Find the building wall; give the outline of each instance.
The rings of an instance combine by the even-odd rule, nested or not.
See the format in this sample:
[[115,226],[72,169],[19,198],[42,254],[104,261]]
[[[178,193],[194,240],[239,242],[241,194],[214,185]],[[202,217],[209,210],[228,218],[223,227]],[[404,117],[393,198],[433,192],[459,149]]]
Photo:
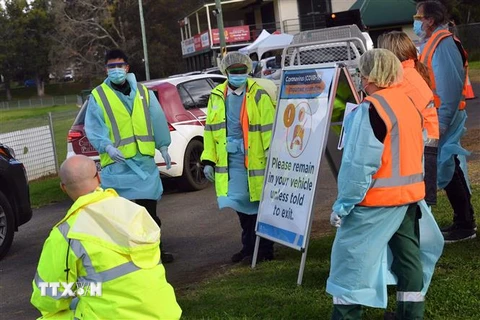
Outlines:
[[332,12],[335,12],[348,11],[352,5],[357,1],[355,0],[331,0]]
[[[274,0],[275,16],[276,21],[280,22],[281,26],[281,30],[283,33],[283,24],[285,20],[291,20],[298,19],[298,11],[297,0]],[[289,33],[295,33],[300,31],[292,32],[296,30],[289,30]]]

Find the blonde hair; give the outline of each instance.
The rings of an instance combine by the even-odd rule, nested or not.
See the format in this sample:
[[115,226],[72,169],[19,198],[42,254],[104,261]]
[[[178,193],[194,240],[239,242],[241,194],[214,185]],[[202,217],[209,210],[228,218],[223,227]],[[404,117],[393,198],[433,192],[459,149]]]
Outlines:
[[418,60],[418,55],[417,50],[413,42],[406,33],[398,31],[393,31],[388,33],[382,34],[379,38],[377,44],[379,48],[383,48],[389,50],[394,53],[401,62],[408,60],[414,60],[415,68],[429,86],[430,88],[431,83],[427,66]]
[[372,49],[367,51],[360,57],[359,66],[360,72],[363,77],[367,78],[369,83],[373,83],[379,88],[387,88],[401,82],[403,77],[403,69],[399,60],[391,51],[384,49]]

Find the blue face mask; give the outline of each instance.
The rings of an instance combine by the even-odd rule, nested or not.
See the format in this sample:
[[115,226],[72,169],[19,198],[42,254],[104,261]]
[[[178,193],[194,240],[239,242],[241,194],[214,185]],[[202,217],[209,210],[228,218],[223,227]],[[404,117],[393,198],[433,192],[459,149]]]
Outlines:
[[421,38],[424,38],[426,34],[424,30],[422,30],[423,22],[424,21],[418,20],[414,20],[413,26],[413,30],[416,35]]
[[231,86],[238,88],[244,85],[247,81],[248,75],[246,74],[229,74],[228,77],[228,81]]
[[113,69],[108,69],[108,79],[113,83],[118,85],[124,83],[126,79],[126,70],[123,68],[111,68]]

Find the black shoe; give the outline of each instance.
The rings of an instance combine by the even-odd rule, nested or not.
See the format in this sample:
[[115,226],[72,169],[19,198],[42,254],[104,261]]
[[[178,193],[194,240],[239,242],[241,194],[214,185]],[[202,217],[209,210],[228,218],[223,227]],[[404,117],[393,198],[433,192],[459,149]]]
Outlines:
[[445,243],[452,243],[465,240],[472,239],[476,238],[476,232],[473,228],[469,229],[464,229],[458,227],[458,226],[448,231],[450,232],[446,232],[442,233],[444,237]]
[[[449,232],[460,228],[454,223],[451,224],[451,225],[441,228],[440,229],[442,233],[449,233]],[[473,228],[474,231],[477,231],[477,227],[476,224]]]
[[231,260],[233,263],[237,263],[242,261],[246,257],[250,256],[251,258],[251,255],[246,254],[242,251],[240,251],[236,253],[231,257]]
[[384,318],[382,319],[387,320],[394,320],[396,319],[395,314],[394,312],[385,312],[384,314]]
[[168,263],[170,263],[174,261],[174,258],[172,254],[164,251],[162,251],[161,254],[161,260],[163,264]]

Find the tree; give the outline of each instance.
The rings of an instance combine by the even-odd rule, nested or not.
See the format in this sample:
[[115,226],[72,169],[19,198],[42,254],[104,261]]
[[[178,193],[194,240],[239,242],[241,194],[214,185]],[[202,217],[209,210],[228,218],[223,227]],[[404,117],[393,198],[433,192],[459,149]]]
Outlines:
[[28,6],[27,1],[14,1],[10,0],[5,2],[5,10],[1,10],[0,21],[0,37],[2,40],[0,43],[0,73],[4,76],[6,96],[7,100],[11,100],[12,96],[11,97],[10,85],[13,80],[21,75],[23,76],[20,68],[21,64],[18,54],[21,50],[23,46],[23,25],[24,21],[23,13]]
[[53,39],[54,43],[50,55],[53,63],[52,68],[58,74],[62,74],[67,67],[79,67],[79,76],[90,79],[104,72],[103,58],[105,51],[111,48],[120,48],[127,52],[137,43],[129,38],[127,32],[130,26],[129,20],[124,16],[118,15],[119,7],[127,11],[134,10],[132,4],[133,0],[71,0],[66,2],[54,1],[53,12],[56,29]]
[[[57,73],[66,68],[72,62],[82,67],[82,75],[86,78],[90,78],[104,74],[104,63],[103,59],[105,51],[112,48],[120,48],[128,54],[131,70],[135,71],[139,80],[143,80],[145,76],[144,59],[138,4],[138,0],[70,0],[65,2],[55,1],[53,5],[53,11],[56,28],[53,47],[50,55]],[[144,15],[150,67],[152,78],[163,77],[184,69],[184,63],[181,56],[180,33],[177,21],[180,16],[198,4],[198,0],[181,1],[173,0],[142,0]]]
[[22,51],[23,60],[22,65],[23,71],[29,75],[33,75],[36,81],[38,96],[44,96],[44,84],[49,75],[49,68],[50,64],[48,58],[51,45],[51,34],[54,27],[50,12],[49,1],[45,0],[35,0],[31,5],[30,9],[26,13],[24,17],[23,38],[26,44]]

